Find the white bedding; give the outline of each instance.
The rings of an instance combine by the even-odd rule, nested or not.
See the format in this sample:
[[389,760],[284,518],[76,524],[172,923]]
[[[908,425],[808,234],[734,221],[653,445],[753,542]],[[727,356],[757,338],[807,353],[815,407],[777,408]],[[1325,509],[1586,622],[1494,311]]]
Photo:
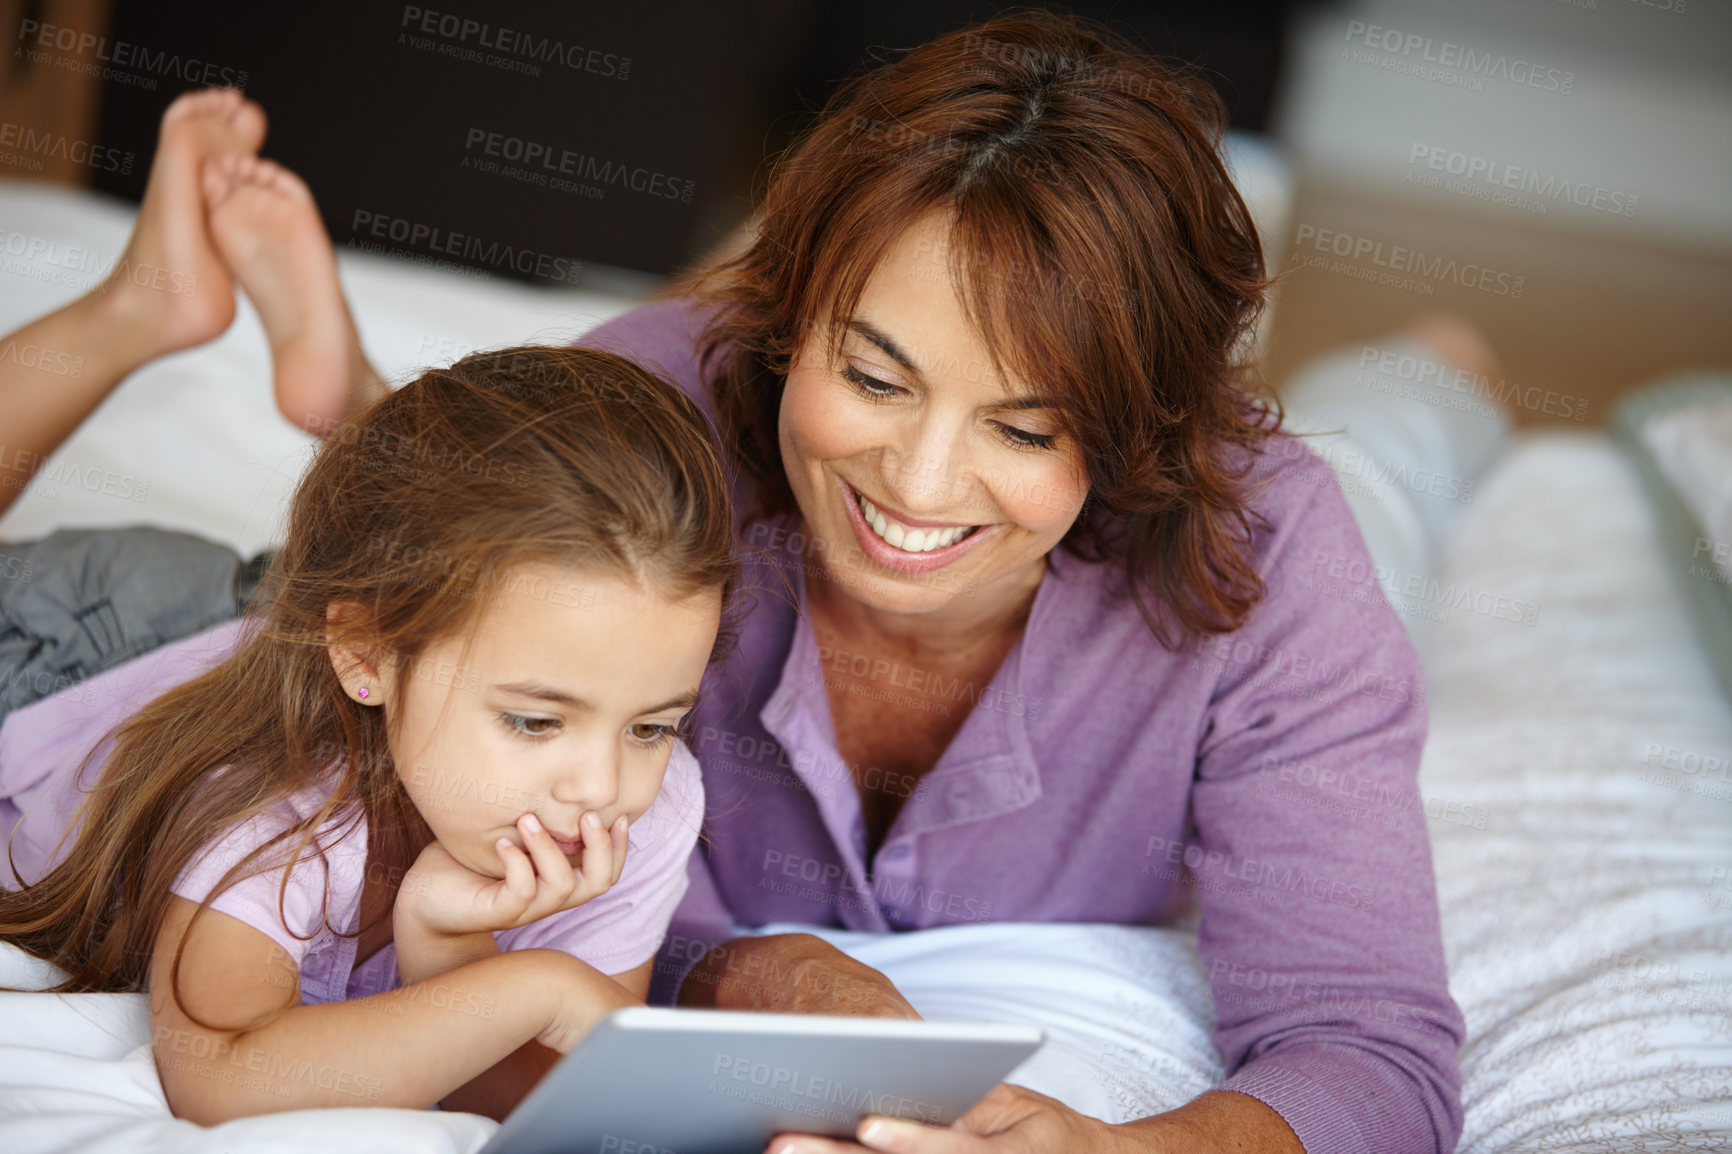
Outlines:
[[[1732,1150],[1732,708],[1719,696],[1660,563],[1649,514],[1630,469],[1606,439],[1589,434],[1525,437],[1481,487],[1447,552],[1442,581],[1541,604],[1532,627],[1472,612],[1473,597],[1442,625],[1431,665],[1432,735],[1423,766],[1454,992],[1467,1015],[1465,1152]],[[1038,1021],[1053,1039],[1016,1079],[1115,1121],[1183,1103],[1221,1076],[1208,1036],[1213,1011],[1188,931],[1000,924],[837,941],[891,974],[927,1015]],[[61,526],[150,522],[197,530],[250,550],[270,541],[309,443],[274,417],[264,345],[249,311],[217,345],[164,362],[129,382],[48,468],[71,479],[105,468],[150,482],[145,501],[123,501],[69,482],[43,482],[0,522],[0,539],[21,539]],[[304,1111],[202,1130],[169,1118],[155,1074],[141,996],[0,994],[0,1151],[471,1151],[493,1124],[469,1115],[391,1110]],[[345,253],[344,276],[368,346],[389,374],[488,344],[567,338],[631,302],[589,294],[481,282]],[[0,230],[117,252],[129,219],[123,208],[51,191],[0,185]],[[70,296],[42,263],[0,272],[0,328],[9,328]],[[0,985],[33,985],[41,969],[0,947]]]

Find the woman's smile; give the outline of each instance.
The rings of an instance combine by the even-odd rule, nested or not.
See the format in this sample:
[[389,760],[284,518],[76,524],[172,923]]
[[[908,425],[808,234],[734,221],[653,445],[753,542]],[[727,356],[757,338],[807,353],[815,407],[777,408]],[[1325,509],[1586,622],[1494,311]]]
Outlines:
[[931,572],[955,561],[992,534],[993,526],[963,523],[948,523],[925,521],[887,510],[845,481],[841,481],[841,499],[858,543],[870,558],[879,565],[903,573]]

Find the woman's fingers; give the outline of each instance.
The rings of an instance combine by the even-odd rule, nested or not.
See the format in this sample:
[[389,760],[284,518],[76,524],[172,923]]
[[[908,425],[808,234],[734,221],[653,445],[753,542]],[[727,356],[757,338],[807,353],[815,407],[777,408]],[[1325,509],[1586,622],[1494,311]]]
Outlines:
[[836,1140],[810,1135],[779,1134],[774,1136],[766,1147],[765,1154],[860,1154],[865,1148],[853,1142]]
[[873,1116],[862,1120],[857,1130],[858,1139],[869,1150],[891,1152],[895,1154],[966,1154],[986,1148],[984,1140],[973,1134],[950,1128],[938,1128],[901,1119]]
[[777,1134],[766,1148],[768,1154],[860,1154],[864,1151],[879,1151],[888,1154],[966,1154],[995,1149],[986,1139],[951,1128],[941,1128],[898,1119],[873,1116],[862,1120],[856,1132],[859,1143],[810,1135]]

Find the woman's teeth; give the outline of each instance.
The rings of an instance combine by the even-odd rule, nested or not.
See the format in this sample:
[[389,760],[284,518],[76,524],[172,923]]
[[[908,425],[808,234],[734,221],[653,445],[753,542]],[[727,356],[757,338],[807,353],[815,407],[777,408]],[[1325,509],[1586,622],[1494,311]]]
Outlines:
[[975,530],[978,526],[956,526],[940,529],[908,529],[888,518],[871,502],[861,494],[855,493],[864,520],[878,536],[892,546],[907,552],[920,553],[942,548],[955,543]]

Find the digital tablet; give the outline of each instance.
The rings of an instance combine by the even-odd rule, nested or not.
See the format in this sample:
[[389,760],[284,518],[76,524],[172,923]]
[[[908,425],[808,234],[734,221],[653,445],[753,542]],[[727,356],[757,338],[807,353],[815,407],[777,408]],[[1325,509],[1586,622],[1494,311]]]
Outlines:
[[762,1154],[771,1135],[784,1130],[851,1137],[861,1117],[877,1113],[944,1125],[954,1120],[1040,1046],[1043,1036],[1038,1028],[995,1024],[638,1007],[615,1011],[552,1069],[485,1146],[480,1154]]

